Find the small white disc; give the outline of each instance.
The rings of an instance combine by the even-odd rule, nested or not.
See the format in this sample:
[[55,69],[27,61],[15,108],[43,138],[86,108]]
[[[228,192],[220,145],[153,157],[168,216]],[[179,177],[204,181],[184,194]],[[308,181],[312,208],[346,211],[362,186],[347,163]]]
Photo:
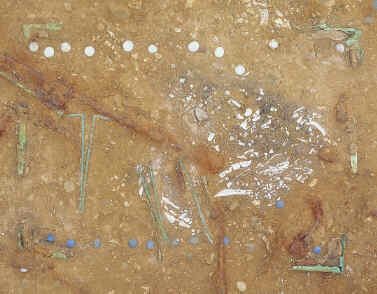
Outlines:
[[71,47],[70,43],[66,42],[62,42],[64,43],[61,43],[60,48],[63,53],[67,53],[70,52],[71,48]]
[[124,41],[122,46],[124,51],[127,52],[131,52],[134,48],[134,44],[131,40],[127,40],[125,41]]
[[91,46],[87,46],[86,48],[85,46],[84,52],[87,57],[92,57],[95,53],[95,48]]
[[242,65],[237,65],[235,68],[235,72],[236,74],[241,76],[245,74],[246,70],[244,66]]
[[158,47],[156,45],[152,44],[148,46],[148,51],[150,54],[154,54],[157,53],[158,49]]
[[39,44],[36,42],[31,42],[29,45],[29,50],[32,52],[37,52],[39,49]]
[[336,50],[340,53],[344,53],[345,52],[345,48],[344,44],[340,43],[339,43],[337,44],[336,45]]
[[223,47],[217,47],[214,52],[214,55],[218,58],[222,58],[224,56],[224,52],[225,52]]
[[272,49],[277,49],[279,46],[279,44],[277,40],[273,39],[269,41],[269,47]]
[[190,52],[194,52],[193,53],[198,51],[200,46],[198,41],[193,41],[189,43],[187,47]]
[[55,52],[54,48],[52,47],[46,47],[44,50],[44,56],[47,58],[52,58],[54,56]]

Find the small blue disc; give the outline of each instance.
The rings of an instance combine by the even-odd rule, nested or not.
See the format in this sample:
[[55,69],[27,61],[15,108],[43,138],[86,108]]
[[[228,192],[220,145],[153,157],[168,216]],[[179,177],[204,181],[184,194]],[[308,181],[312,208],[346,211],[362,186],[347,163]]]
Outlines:
[[56,242],[54,241],[56,240],[55,237],[52,233],[49,233],[46,238],[46,241],[50,243]]
[[223,240],[223,244],[226,246],[228,246],[230,244],[230,240],[226,235]]
[[146,248],[150,250],[154,249],[155,245],[154,241],[152,240],[148,240],[146,244]]
[[135,239],[130,239],[128,242],[128,246],[131,248],[136,248],[138,245],[138,241]]
[[103,245],[102,244],[100,239],[95,239],[93,243],[94,248],[99,248]]
[[285,207],[285,203],[284,200],[277,200],[275,204],[275,207],[280,209]]
[[72,248],[76,246],[76,241],[72,239],[68,239],[66,242],[66,247],[68,248]]
[[315,246],[313,249],[313,253],[316,254],[320,254],[321,252],[321,247],[319,246]]

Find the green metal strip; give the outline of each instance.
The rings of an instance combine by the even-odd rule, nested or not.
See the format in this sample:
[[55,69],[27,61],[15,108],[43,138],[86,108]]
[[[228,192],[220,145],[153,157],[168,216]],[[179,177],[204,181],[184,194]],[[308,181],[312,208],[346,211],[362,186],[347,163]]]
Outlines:
[[60,251],[55,251],[57,252],[53,252],[51,255],[52,258],[65,260],[69,258],[67,256],[64,252]]
[[81,149],[80,168],[80,200],[79,208],[80,210],[81,203],[81,199],[85,198],[84,195],[84,175],[85,155],[85,132],[86,118],[85,114],[81,113],[83,114],[68,114],[67,117],[79,117],[81,121]]
[[292,270],[300,271],[319,272],[339,273],[343,272],[341,270],[338,266],[330,266],[316,265],[310,266],[298,265],[292,267]]
[[[141,165],[137,170],[139,176],[141,180],[145,196],[146,196],[148,206],[150,210],[151,215],[157,229],[160,233],[160,235],[161,239],[165,241],[169,241],[169,237],[163,223],[161,215],[159,211],[159,206],[157,205],[156,207],[156,200],[158,196],[154,182],[154,177],[150,178],[150,183],[152,190],[155,195],[154,194],[154,199],[152,199],[149,186],[143,173],[144,168]],[[151,177],[151,173],[153,173],[152,169],[150,167],[148,168],[149,172],[149,177]]]
[[85,210],[86,198],[86,188],[88,176],[89,164],[91,153],[92,145],[94,140],[95,128],[95,123],[97,119],[100,119],[109,121],[110,119],[104,116],[100,115],[93,115],[92,122],[89,134],[89,141],[86,145],[85,135],[86,131],[85,132],[86,126],[86,115],[83,113],[80,114],[68,114],[67,117],[79,117],[81,120],[81,148],[80,171],[80,191],[79,206],[79,210],[82,214]]
[[339,258],[339,266],[335,266],[317,265],[308,266],[304,265],[298,265],[292,266],[292,270],[300,271],[317,272],[339,273],[344,273],[345,264],[345,261],[344,256],[345,252],[346,240],[347,238],[345,234],[343,234],[340,239],[341,245],[341,254]]
[[37,97],[36,93],[32,90],[28,88],[19,82],[13,79],[11,76],[4,72],[0,71],[0,76],[4,78],[15,85],[16,86],[24,91],[29,94],[33,96]]
[[23,232],[24,230],[23,226],[19,226],[21,227],[18,227],[17,232],[17,244],[18,248],[22,250],[25,249],[26,245],[25,247],[25,240]]
[[22,27],[23,33],[25,38],[28,39],[29,39],[31,35],[31,31],[36,29],[38,30],[57,31],[61,30],[63,28],[63,24],[59,23],[48,23],[44,24],[23,24]]
[[26,157],[26,146],[27,142],[26,131],[26,124],[22,122],[21,121],[18,125],[17,131],[18,135],[17,154],[17,172],[18,176],[24,176],[25,172],[26,162],[25,155]]

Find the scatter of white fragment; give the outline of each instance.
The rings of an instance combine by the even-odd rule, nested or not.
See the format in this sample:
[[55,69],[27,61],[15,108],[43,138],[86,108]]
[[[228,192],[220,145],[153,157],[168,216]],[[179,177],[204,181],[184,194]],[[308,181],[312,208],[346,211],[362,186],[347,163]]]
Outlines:
[[297,119],[299,116],[299,112],[300,112],[306,108],[303,106],[302,106],[298,108],[293,112],[292,117],[293,119]]
[[54,48],[52,47],[46,47],[44,50],[44,56],[47,58],[52,58],[54,56],[55,52]]
[[260,110],[259,109],[253,114],[252,121],[255,122],[259,120],[261,116],[260,115]]
[[171,206],[176,209],[177,209],[177,210],[181,208],[178,206],[169,199],[169,198],[162,196],[162,202],[167,205]]
[[156,45],[152,44],[148,46],[148,51],[150,54],[154,54],[158,52],[158,47]]
[[196,107],[194,111],[194,115],[198,122],[202,122],[208,120],[209,117],[207,112],[201,108],[200,107]]
[[245,130],[249,129],[248,128],[248,120],[244,120],[240,125],[241,128]]
[[243,161],[241,162],[235,163],[231,165],[233,169],[233,170],[237,170],[241,168],[246,168],[250,166],[251,165],[251,161]]
[[221,178],[224,178],[225,176],[233,171],[232,167],[229,167],[229,168],[221,172],[219,175]]
[[252,195],[253,191],[253,190],[234,189],[224,189],[216,194],[215,197],[219,197],[234,196],[245,196]]
[[239,292],[245,292],[247,290],[247,286],[245,282],[241,281],[237,281],[236,284],[237,288]]
[[242,107],[241,106],[241,104],[237,101],[233,99],[230,99],[229,102],[238,108]]
[[208,141],[211,142],[215,137],[215,133],[211,132],[209,132],[208,137]]
[[260,9],[260,25],[264,25],[263,26],[268,24],[269,16],[269,12],[267,8],[263,8],[265,9]]
[[345,48],[344,44],[340,43],[338,43],[338,45],[337,43],[335,47],[336,49],[339,53],[343,53],[345,52]]
[[222,179],[223,178],[227,175],[233,172],[234,171],[238,170],[242,168],[245,168],[250,167],[251,163],[252,163],[250,159],[249,161],[244,161],[231,164],[226,170],[222,171],[219,175]]
[[280,18],[275,19],[274,21],[276,26],[280,28],[286,28],[290,29],[291,27],[289,21],[285,18],[284,17],[282,12],[278,10],[275,10],[276,15]]
[[187,215],[187,212],[184,212],[177,217],[177,213],[172,210],[170,210],[166,209],[164,212],[166,219],[167,217],[168,222],[172,224],[176,223],[180,226],[184,228],[191,228],[192,223],[192,219]]
[[165,215],[169,223],[173,224],[175,222],[176,218],[172,215],[167,212],[165,212]]
[[87,57],[91,57],[94,56],[95,52],[95,48],[91,46],[87,46],[86,48],[85,46],[84,52]]
[[139,196],[141,197],[143,194],[144,190],[143,186],[140,186],[138,192]]
[[289,168],[290,164],[291,163],[287,160],[285,160],[285,161],[277,163],[278,164],[267,166],[263,166],[262,164],[258,164],[257,166],[258,172],[259,174],[271,177],[277,175],[281,174]]
[[239,113],[237,113],[236,116],[237,119],[242,120],[245,118]]
[[221,58],[223,57],[225,52],[223,47],[217,47],[214,52],[214,54],[217,58]]
[[273,39],[272,38],[269,42],[269,47],[272,49],[277,49],[279,46],[279,44],[277,40]]
[[29,50],[32,52],[37,52],[39,49],[39,44],[36,42],[31,42],[29,45]]
[[270,124],[271,126],[272,121],[270,118],[269,120],[265,122],[265,123],[261,125],[261,128],[264,129],[269,128]]
[[320,131],[323,136],[326,136],[326,131],[319,123],[315,121],[312,121],[308,124],[312,126],[313,126],[319,130],[317,131]]
[[246,71],[245,67],[242,65],[237,65],[235,68],[235,73],[240,76],[244,75]]
[[257,207],[261,206],[260,205],[260,200],[255,199],[255,200],[252,201],[252,204]]
[[196,52],[198,51],[200,46],[198,41],[193,41],[189,43],[187,47],[190,52]]
[[134,45],[133,41],[129,40],[125,40],[127,41],[124,41],[122,46],[124,51],[126,52],[130,52],[134,49]]
[[71,47],[70,43],[66,42],[62,42],[64,43],[61,43],[60,48],[63,53],[67,53],[71,51]]
[[29,272],[28,271],[28,269],[26,268],[20,268],[20,272],[23,273]]
[[244,112],[245,117],[248,117],[252,115],[252,110],[249,108],[248,107],[245,111],[245,114]]
[[214,148],[217,152],[220,152],[220,148],[219,145],[215,145]]

